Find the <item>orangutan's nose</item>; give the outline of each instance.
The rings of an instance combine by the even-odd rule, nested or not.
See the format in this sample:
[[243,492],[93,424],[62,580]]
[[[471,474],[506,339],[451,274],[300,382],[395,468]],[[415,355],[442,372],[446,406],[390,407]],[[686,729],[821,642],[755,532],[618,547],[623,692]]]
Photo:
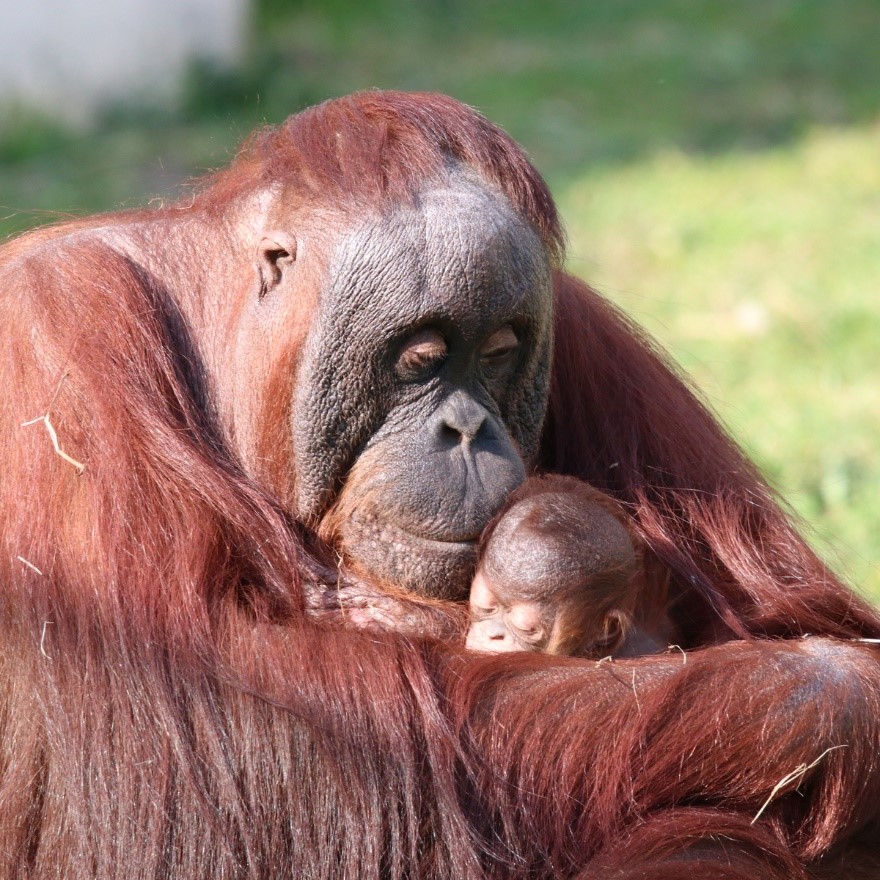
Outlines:
[[437,413],[440,434],[457,442],[469,442],[476,438],[486,422],[489,415],[488,411],[468,395],[460,391],[452,395],[440,408]]

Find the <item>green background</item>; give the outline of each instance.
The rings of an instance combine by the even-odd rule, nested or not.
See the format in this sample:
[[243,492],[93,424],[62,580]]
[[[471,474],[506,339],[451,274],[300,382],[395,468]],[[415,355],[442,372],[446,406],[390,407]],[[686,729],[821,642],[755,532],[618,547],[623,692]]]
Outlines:
[[227,162],[248,131],[330,96],[372,86],[445,91],[477,107],[521,141],[551,184],[569,230],[569,267],[592,282],[649,328],[694,377],[706,399],[801,518],[810,540],[856,587],[880,602],[880,305],[880,3],[874,0],[607,0],[356,2],[295,3],[265,0],[256,6],[242,66],[234,73],[196,62],[188,74],[179,106],[172,110],[125,102],[107,109],[89,131],[72,131],[22,108],[12,108],[0,119],[0,238],[61,216],[140,204],[174,194],[181,181]]

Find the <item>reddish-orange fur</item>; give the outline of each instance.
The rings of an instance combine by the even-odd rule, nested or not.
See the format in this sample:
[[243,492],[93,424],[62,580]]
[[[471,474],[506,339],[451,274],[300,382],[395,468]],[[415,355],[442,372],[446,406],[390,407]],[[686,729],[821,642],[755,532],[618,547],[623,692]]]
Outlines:
[[[480,117],[443,97],[370,93],[316,108],[253,140],[237,162],[192,199],[159,210],[89,219],[26,235],[0,251],[0,437],[0,878],[83,878],[458,877],[793,878],[830,852],[833,858],[876,817],[880,793],[880,673],[873,649],[824,640],[734,643],[701,652],[602,665],[530,655],[481,658],[437,642],[315,624],[305,617],[300,573],[307,565],[302,528],[290,518],[289,385],[317,286],[270,332],[251,327],[242,316],[252,291],[251,252],[238,247],[228,231],[251,216],[243,207],[261,186],[279,184],[307,210],[341,211],[408,198],[452,156],[500,187],[558,255],[560,230],[548,192],[515,145]],[[690,647],[747,634],[795,639],[807,632],[837,637],[880,636],[878,615],[841,585],[799,538],[757,474],[661,356],[597,294],[559,272],[554,383],[540,466],[586,479],[620,498],[650,550],[672,573],[676,622]],[[801,781],[803,797],[782,791],[754,826],[750,822],[780,778],[835,746]],[[42,416],[49,415],[63,450],[86,466],[81,475],[53,450]],[[840,874],[868,864],[863,847]],[[241,370],[227,376],[219,365],[241,356]]]

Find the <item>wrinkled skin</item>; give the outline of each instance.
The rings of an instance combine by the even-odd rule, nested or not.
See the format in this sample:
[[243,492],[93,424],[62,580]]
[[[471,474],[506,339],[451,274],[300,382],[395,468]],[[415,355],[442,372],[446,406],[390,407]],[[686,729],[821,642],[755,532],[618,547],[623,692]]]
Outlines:
[[293,433],[297,510],[304,519],[320,519],[335,489],[346,479],[335,519],[342,551],[368,576],[425,596],[462,598],[472,573],[478,535],[508,495],[523,479],[534,456],[544,415],[548,377],[552,300],[548,262],[538,238],[501,197],[465,175],[452,175],[447,187],[426,191],[419,207],[401,207],[388,217],[372,218],[343,234],[331,257],[329,278],[296,381]]

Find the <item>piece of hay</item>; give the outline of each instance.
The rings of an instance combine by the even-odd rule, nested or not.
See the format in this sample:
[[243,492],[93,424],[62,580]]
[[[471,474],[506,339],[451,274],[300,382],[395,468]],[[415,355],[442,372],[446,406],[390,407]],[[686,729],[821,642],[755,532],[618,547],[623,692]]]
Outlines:
[[39,575],[43,577],[43,572],[35,565],[31,562],[20,555],[16,557],[20,562],[33,571]]
[[85,469],[85,465],[70,456],[61,449],[56,432],[47,414],[22,423],[21,427],[29,426],[39,422],[43,422],[51,440],[55,453],[70,464],[75,467],[77,475],[81,475]]
[[52,621],[45,620],[43,624],[42,629],[39,649],[42,655],[48,660],[52,660],[52,657],[46,652],[45,647],[45,642],[47,627]]
[[792,771],[779,780],[771,791],[769,795],[756,814],[750,824],[754,825],[779,792],[792,782],[799,779],[803,776],[811,769],[818,765],[823,758],[832,751],[839,749],[846,748],[847,744],[842,744],[830,747],[823,752],[812,762],[808,764],[802,763]]
[[687,656],[686,652],[682,649],[680,645],[676,644],[672,644],[667,646],[667,653],[677,650],[681,653],[682,657],[682,665],[687,665]]

